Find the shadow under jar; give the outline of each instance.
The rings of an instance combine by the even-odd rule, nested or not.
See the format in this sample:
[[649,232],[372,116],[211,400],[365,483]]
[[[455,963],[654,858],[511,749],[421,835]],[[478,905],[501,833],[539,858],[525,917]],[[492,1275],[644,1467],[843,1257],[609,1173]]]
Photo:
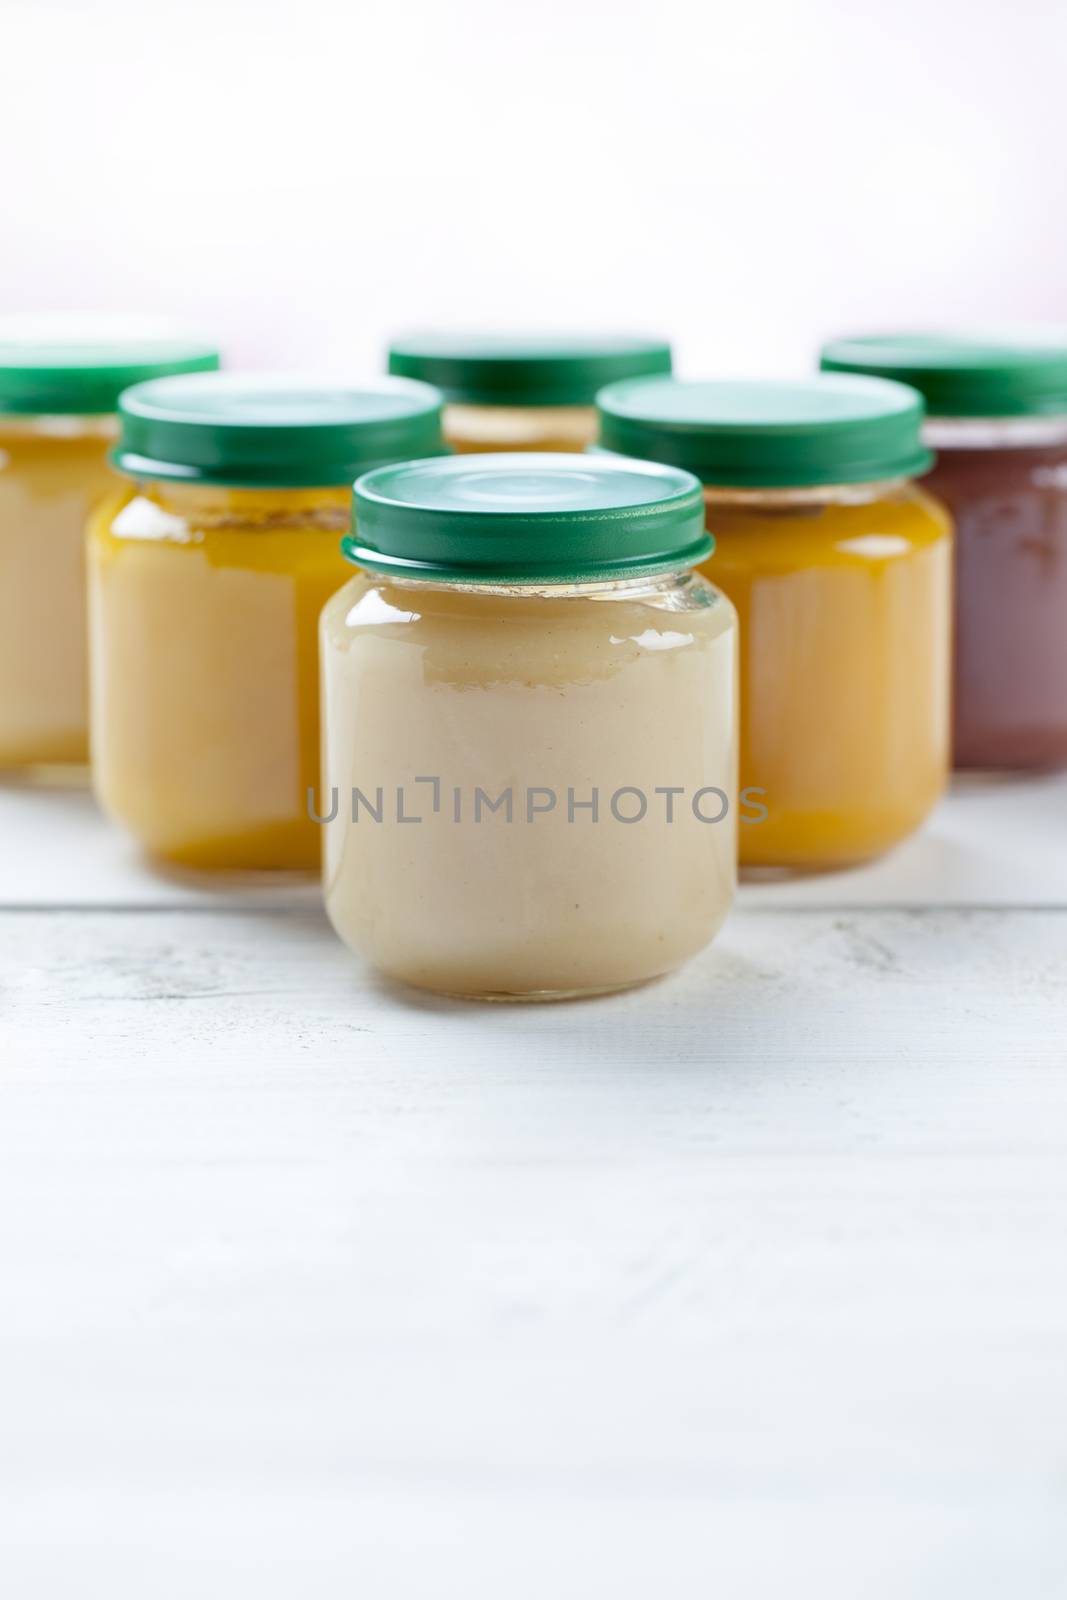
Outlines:
[[584,451],[596,438],[595,396],[603,385],[629,377],[671,372],[671,350],[663,341],[631,337],[591,336],[456,335],[428,333],[395,340],[389,351],[389,371],[394,374],[431,383],[445,394],[444,432],[451,448],[460,453],[527,450],[545,452]]
[[325,388],[303,381],[216,374],[137,386],[121,397],[122,439],[115,462],[133,481],[124,497],[94,518],[89,546],[93,781],[103,809],[162,864],[208,872],[317,872],[321,834],[307,807],[319,770],[318,619],[323,606],[349,573],[339,543],[350,524],[351,482],[365,466],[440,448],[440,397],[425,385],[387,379],[368,389]]
[[954,692],[954,762],[961,769],[1051,770],[1067,767],[1067,343],[1042,345],[950,336],[888,336],[834,341],[822,352],[825,369],[880,373],[910,383],[923,392],[927,405],[926,441],[938,454],[929,485],[951,510],[956,526],[956,622]]
[[665,975],[712,940],[731,905],[736,875],[736,616],[730,603],[691,567],[709,552],[699,483],[688,474],[646,463],[585,462],[560,454],[497,455],[410,464],[369,474],[355,485],[356,537],[347,552],[362,567],[322,614],[326,908],[342,940],[391,978],[442,993],[480,999],[547,1000],[607,992]]
[[89,751],[84,533],[90,512],[118,486],[107,459],[117,434],[115,412],[120,391],[133,382],[167,374],[216,368],[219,355],[208,347],[179,340],[122,333],[120,322],[57,318],[18,322],[0,330],[0,771],[38,780],[83,774]]
[[948,516],[911,480],[931,463],[920,442],[921,398],[901,385],[854,378],[817,378],[796,383],[643,381],[613,386],[600,395],[601,439],[608,450],[683,464],[702,478],[715,551],[702,568],[738,608],[741,634],[741,865],[751,873],[811,872],[853,866],[886,852],[919,827],[944,790],[948,764],[951,538]]

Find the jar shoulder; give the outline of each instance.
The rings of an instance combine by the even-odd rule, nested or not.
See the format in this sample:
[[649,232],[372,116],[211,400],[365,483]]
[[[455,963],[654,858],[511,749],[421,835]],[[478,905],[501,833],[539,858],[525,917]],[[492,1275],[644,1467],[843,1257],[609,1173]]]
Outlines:
[[928,483],[912,485],[912,503],[923,519],[914,536],[917,543],[931,543],[943,539],[951,539],[954,529],[954,522],[950,509]]
[[15,487],[30,496],[52,497],[81,487],[97,495],[118,484],[119,480],[109,462],[110,438],[107,434],[34,433],[28,430],[11,430],[0,426],[0,487]]
[[707,639],[737,628],[737,615],[732,603],[712,581],[695,571],[668,582],[652,582],[646,586],[620,585],[531,591],[400,584],[360,571],[331,600],[323,613],[324,634],[342,644],[364,635],[418,640],[443,634],[498,643],[505,637],[563,636],[586,637],[593,648],[599,640],[642,637],[654,648],[661,637]]
[[889,492],[851,499],[820,500],[799,498],[778,503],[770,500],[747,502],[708,498],[708,528],[716,540],[716,549],[703,570],[712,577],[732,564],[762,564],[768,560],[794,567],[832,565],[860,560],[893,561],[951,541],[953,519],[942,501],[919,484],[909,482]]
[[348,495],[341,491],[331,495],[302,496],[299,492],[255,491],[173,494],[147,492],[138,485],[125,484],[98,508],[90,524],[90,538],[99,546],[119,548],[209,547],[220,550],[262,550],[299,543],[302,549],[310,542],[316,550],[328,550],[344,574],[339,542],[350,525]]
[[1067,442],[1012,448],[970,447],[939,448],[928,482],[934,495],[943,495],[951,506],[963,501],[1016,497],[1032,495],[1067,501]]

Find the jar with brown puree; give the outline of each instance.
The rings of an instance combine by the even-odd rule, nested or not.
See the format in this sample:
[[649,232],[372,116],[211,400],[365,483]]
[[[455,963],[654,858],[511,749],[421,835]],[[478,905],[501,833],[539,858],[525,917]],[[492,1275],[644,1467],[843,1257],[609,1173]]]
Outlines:
[[318,619],[323,606],[348,575],[339,542],[350,526],[351,481],[367,466],[441,448],[439,394],[425,385],[387,379],[361,389],[257,375],[212,374],[137,385],[120,398],[122,437],[115,459],[128,487],[94,517],[89,542],[93,781],[101,805],[157,862],[207,873],[318,872],[321,832],[307,811],[307,795],[319,773]]
[[590,336],[459,335],[428,333],[395,340],[389,351],[389,372],[431,383],[446,395],[444,425],[447,441],[456,452],[516,451],[583,451],[596,437],[595,397],[602,385],[629,377],[671,372],[671,346],[660,340],[631,337]]
[[117,433],[116,411],[119,393],[132,383],[169,374],[217,368],[219,354],[209,345],[136,332],[121,321],[58,318],[10,323],[0,331],[0,771],[38,778],[77,774],[88,760],[88,698],[84,543],[87,518],[95,506],[119,485],[107,461]]
[[389,977],[438,992],[483,999],[552,999],[619,989],[671,972],[711,941],[731,906],[736,872],[736,616],[728,600],[692,568],[710,551],[699,483],[687,473],[647,463],[584,460],[570,454],[500,454],[417,462],[369,473],[355,485],[356,531],[345,551],[361,568],[325,607],[321,627],[324,699],[324,868],[327,911],[343,940]]
[[938,457],[927,482],[952,511],[956,526],[956,610],[954,684],[954,761],[957,768],[1037,770],[1067,767],[1067,337],[1059,342],[1015,341],[991,337],[901,335],[840,340],[826,346],[821,360],[825,369],[879,374],[905,381],[924,393],[928,415],[924,436]]

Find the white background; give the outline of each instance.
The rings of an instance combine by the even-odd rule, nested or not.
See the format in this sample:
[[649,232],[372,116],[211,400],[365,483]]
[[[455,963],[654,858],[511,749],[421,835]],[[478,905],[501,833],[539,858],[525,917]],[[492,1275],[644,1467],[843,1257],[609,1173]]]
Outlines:
[[1055,0],[707,0],[396,0],[390,3],[147,4],[110,0],[1,0],[0,117],[4,156],[0,233],[0,303],[5,309],[100,308],[170,314],[220,339],[231,363],[375,372],[389,333],[415,325],[637,329],[671,335],[686,375],[804,371],[823,335],[878,325],[1067,320],[1066,112],[1067,6]]

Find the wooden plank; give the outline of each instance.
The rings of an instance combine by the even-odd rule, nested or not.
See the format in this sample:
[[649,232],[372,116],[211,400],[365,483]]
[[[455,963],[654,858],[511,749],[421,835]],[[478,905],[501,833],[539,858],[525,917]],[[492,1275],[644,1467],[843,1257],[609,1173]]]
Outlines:
[[710,953],[677,978],[614,1000],[551,1008],[469,1007],[385,988],[350,960],[313,911],[0,916],[0,1415],[0,1495],[19,1513],[0,1528],[7,1591],[22,1598],[82,1592],[87,1569],[101,1594],[313,1596],[770,1596],[1053,1597],[1067,1556],[1062,1511],[1067,1319],[1067,915],[1055,912],[739,912]]

